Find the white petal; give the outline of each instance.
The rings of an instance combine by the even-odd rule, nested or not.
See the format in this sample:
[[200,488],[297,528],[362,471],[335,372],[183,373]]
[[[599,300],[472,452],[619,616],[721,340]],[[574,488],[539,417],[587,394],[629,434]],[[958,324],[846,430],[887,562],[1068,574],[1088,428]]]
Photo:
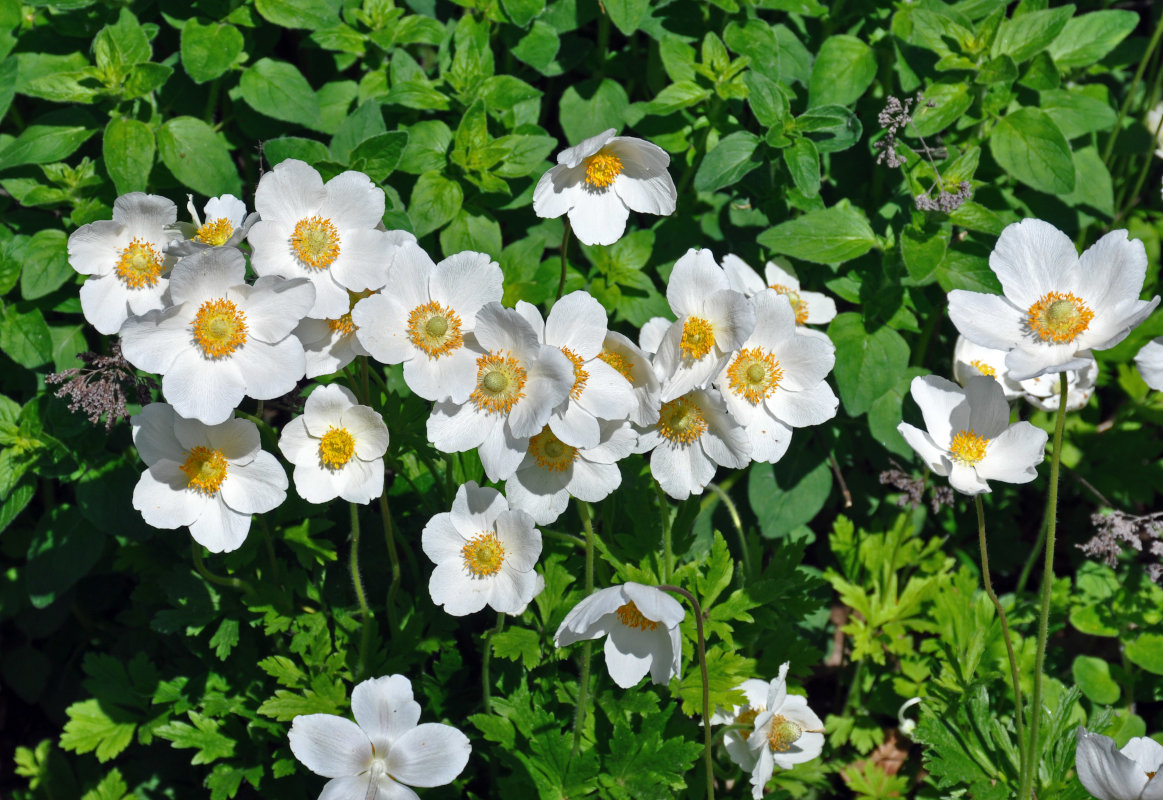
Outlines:
[[1009,425],[1010,409],[1000,385],[995,379],[987,376],[975,376],[968,381],[965,388],[965,397],[969,407],[968,428],[986,439],[991,439],[997,436]]
[[652,649],[657,643],[657,639],[644,632],[620,624],[612,626],[604,646],[605,661],[611,677],[618,686],[624,689],[633,688],[650,671],[656,657],[663,657]]
[[427,422],[427,439],[441,452],[462,452],[480,445],[489,434],[492,427],[504,421],[492,420],[490,416],[476,412],[471,404],[458,405],[443,400],[435,403]]
[[573,205],[567,214],[573,231],[578,240],[587,245],[610,245],[619,240],[624,232],[629,213],[629,209],[619,197],[610,189],[592,190],[584,186],[581,190],[573,193]]
[[1111,232],[1102,237],[1083,253],[1079,260],[1079,272],[1078,293],[1087,303],[1096,316],[1100,316],[1109,309],[1138,300],[1144,284],[1148,261],[1143,241],[1136,239],[1128,239],[1128,231],[1120,229]]
[[464,251],[445,258],[436,266],[431,279],[431,294],[433,299],[453,309],[468,326],[465,330],[471,330],[476,313],[487,303],[500,301],[503,295],[503,276],[499,264],[486,254],[470,251]]
[[319,173],[304,162],[288,158],[263,175],[255,192],[255,208],[264,220],[277,219],[289,221],[292,226],[300,219],[316,213],[326,198],[327,193]]
[[495,531],[505,551],[505,563],[517,572],[529,572],[533,570],[542,552],[542,540],[541,533],[535,527],[531,516],[520,510],[509,510],[498,514],[495,523]]
[[1134,360],[1144,381],[1149,387],[1158,391],[1163,391],[1163,337],[1159,337],[1144,345],[1139,351]]
[[730,288],[740,292],[749,297],[767,288],[767,284],[757,272],[739,257],[733,254],[728,254],[722,258],[722,267],[728,278]]
[[355,455],[360,459],[367,461],[380,458],[385,454],[389,444],[389,432],[381,414],[368,406],[357,405],[342,413],[342,427],[346,428],[355,440]]
[[599,302],[585,291],[575,291],[563,297],[555,303],[545,323],[545,343],[559,347],[567,347],[584,361],[595,358],[601,351],[607,330],[607,314]]
[[1109,737],[1088,732],[1079,727],[1076,752],[1076,768],[1079,780],[1086,789],[1098,800],[1137,800],[1148,783],[1146,773],[1132,759],[1115,750],[1115,741]]
[[996,349],[1009,350],[1025,337],[1023,329],[1026,314],[1005,297],[962,290],[952,290],[948,296],[948,313],[961,335],[982,346]]
[[576,167],[586,158],[596,153],[614,137],[617,129],[611,128],[584,140],[578,144],[559,153],[557,158],[558,164],[570,167]]
[[616,177],[612,186],[629,208],[638,212],[665,215],[673,214],[676,206],[676,188],[667,170],[671,158],[663,149],[652,143],[632,137],[617,137],[608,144],[609,150],[619,156],[623,166],[623,172]]
[[357,775],[369,767],[372,757],[372,746],[367,736],[356,723],[338,716],[329,714],[296,715],[288,735],[290,747],[296,758],[315,774],[333,778]]
[[[1078,254],[1071,239],[1051,224],[1037,219],[1025,219],[1004,228],[990,256],[990,267],[997,275],[1006,296],[1019,308],[1027,308],[1038,300],[1042,295],[1059,287],[1067,270],[1078,261]],[[963,330],[962,334],[975,338]],[[983,341],[983,345],[992,346]]]
[[1011,483],[1027,483],[1037,476],[1036,466],[1042,462],[1048,436],[1045,431],[1023,421],[1010,426],[988,444],[984,458],[974,466],[979,478],[990,480],[999,480]]
[[252,515],[235,512],[219,499],[205,503],[197,520],[188,525],[192,538],[211,552],[218,553],[232,552],[243,544],[249,532]]
[[373,228],[381,222],[385,207],[385,198],[383,190],[374,184],[366,174],[356,171],[348,170],[332,178],[325,185],[326,199],[320,206],[318,213],[321,217],[332,219],[345,227],[356,228]]
[[943,449],[947,448],[951,442],[954,431],[968,428],[969,408],[964,391],[957,384],[935,375],[916,376],[911,383],[910,393],[922,412],[927,430],[934,443]]
[[465,346],[434,359],[421,352],[416,351],[415,356],[405,361],[403,371],[405,381],[415,394],[429,401],[440,401],[449,400],[454,404],[466,403],[475,387],[477,354]]
[[585,177],[585,167],[569,167],[559,164],[543,174],[536,185],[533,198],[533,208],[536,215],[543,218],[556,218],[568,212],[572,207],[578,194],[584,191],[581,185]]
[[127,290],[116,276],[108,275],[97,277],[89,277],[80,288],[80,301],[85,319],[104,335],[116,334],[129,317]]
[[583,455],[573,466],[572,474],[568,486],[568,493],[585,502],[597,503],[603,500],[621,485],[621,472],[616,463],[597,463],[589,461]]
[[192,350],[186,350],[178,353],[177,357],[163,378],[162,385],[163,394],[178,414],[188,419],[197,419],[208,425],[220,423],[230,417],[245,395],[246,383],[234,360],[208,361]]
[[950,484],[955,490],[968,495],[973,495],[990,492],[991,490],[987,483],[979,477],[974,468],[952,460],[948,477]]
[[175,414],[171,405],[164,403],[150,403],[143,407],[140,413],[131,417],[132,439],[140,457],[149,467],[163,458],[178,461],[185,459],[185,450],[178,441],[174,433]]
[[442,606],[445,612],[453,616],[465,616],[481,610],[487,604],[491,591],[492,578],[477,578],[470,575],[461,562],[445,561],[437,565],[432,572],[429,583],[429,594],[434,604]]
[[285,500],[288,481],[283,468],[271,453],[259,452],[253,461],[245,465],[228,465],[227,476],[221,487],[222,500],[233,510],[246,515],[271,511],[279,506]]
[[336,283],[351,291],[377,290],[383,288],[390,281],[390,263],[385,257],[385,251],[389,249],[385,232],[374,229],[349,229],[342,232],[343,242],[341,251],[330,266],[329,270]]
[[468,739],[461,731],[449,725],[434,723],[425,723],[410,730],[397,739],[388,755],[387,770],[393,777],[406,784],[421,787],[434,787],[450,783],[458,777],[467,764],[472,749]]
[[434,515],[426,524],[422,532],[422,548],[424,552],[433,562],[438,564],[447,561],[461,558],[462,550],[467,541],[454,524],[450,513],[445,512]]
[[474,535],[479,532],[493,529],[495,521],[499,515],[509,509],[504,496],[495,489],[488,487],[480,487],[472,480],[459,487],[453,502],[450,514],[451,522],[460,533],[466,535]]
[[921,458],[924,463],[936,474],[944,476],[949,474],[951,463],[948,457],[948,453],[936,444],[929,434],[907,423],[902,422],[898,425],[897,430],[910,446]]
[[668,628],[677,627],[685,617],[685,612],[681,603],[664,591],[653,586],[628,581],[622,585],[622,590],[628,599],[632,601],[646,619],[660,623]]
[[510,426],[499,419],[489,430],[484,440],[478,447],[478,454],[490,481],[504,481],[513,474],[522,460],[528,448],[528,437],[515,437],[510,430]]
[[707,299],[717,292],[730,289],[729,281],[722,268],[717,264],[711,251],[707,249],[696,249],[692,248],[676,261],[669,278],[667,289],[667,298],[672,310],[677,316],[691,315],[700,316]]
[[140,476],[132,497],[132,507],[140,512],[146,524],[159,529],[171,529],[191,524],[200,516],[207,501],[206,497],[194,491],[188,491],[186,477],[179,469],[179,463],[167,460],[155,464]]
[[612,614],[627,601],[620,585],[598,590],[581,601],[568,612],[555,634],[555,644],[559,647],[564,647],[582,640],[594,639],[606,635]]
[[404,676],[396,674],[363,681],[353,689],[351,701],[353,714],[360,728],[371,742],[376,752],[386,753],[398,737],[417,726],[421,712],[420,705],[414,700],[410,681]]
[[765,402],[777,419],[793,427],[802,427],[820,424],[835,417],[838,407],[838,398],[826,382],[821,382],[812,387],[801,391],[791,391],[780,388]]

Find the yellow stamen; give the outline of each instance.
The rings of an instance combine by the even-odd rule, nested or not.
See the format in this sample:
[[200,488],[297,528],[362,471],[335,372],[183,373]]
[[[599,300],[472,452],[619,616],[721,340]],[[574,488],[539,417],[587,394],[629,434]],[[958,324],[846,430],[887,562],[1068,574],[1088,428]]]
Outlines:
[[1074,341],[1079,335],[1086,331],[1094,315],[1083,300],[1071,293],[1048,292],[1030,307],[1027,313],[1027,327],[1043,341],[1052,341],[1056,343],[1066,343]]
[[662,404],[658,426],[659,433],[666,439],[683,444],[689,444],[699,439],[707,429],[707,423],[701,410],[688,394]]
[[612,367],[629,382],[633,384],[634,380],[633,375],[633,364],[625,357],[619,353],[608,349],[604,349],[597,357]]
[[203,494],[211,496],[216,494],[227,476],[228,461],[220,450],[199,446],[195,446],[186,452],[187,460],[178,468],[187,476],[187,487]]
[[996,378],[996,369],[980,360],[972,360],[969,365],[976,369],[982,375]]
[[[735,716],[735,724],[752,726],[757,716],[765,710],[763,706],[754,707],[746,706]],[[753,730],[742,729],[738,731],[741,737],[744,741],[748,740]]]
[[574,400],[579,399],[589,377],[589,373],[583,367],[583,359],[567,347],[561,347],[560,350],[570,361],[573,367],[574,375],[575,379],[570,391],[570,397]]
[[122,250],[113,271],[128,288],[133,289],[156,286],[164,270],[162,257],[157,251],[152,243],[134,237],[128,246]]
[[409,339],[416,347],[433,359],[437,359],[460,348],[463,344],[462,325],[460,318],[453,310],[435,301],[430,301],[412,309],[409,315],[408,326]]
[[527,376],[526,371],[522,363],[506,351],[492,351],[477,359],[478,374],[476,387],[470,397],[478,410],[507,414],[518,401],[524,396],[523,389]]
[[200,307],[192,324],[195,341],[201,348],[205,357],[216,358],[231,354],[247,342],[247,327],[245,314],[231,301],[224,298],[205,301]]
[[299,220],[291,236],[290,241],[293,249],[301,261],[310,266],[319,269],[327,268],[340,253],[340,238],[336,228],[330,219],[324,219],[317,215]]
[[680,345],[683,357],[697,361],[709,353],[715,344],[715,335],[711,323],[706,319],[690,316],[684,321]]
[[623,166],[619,157],[607,149],[603,148],[595,154],[584,160],[586,175],[585,184],[597,189],[604,189],[611,185],[619,174],[623,173]]
[[326,320],[331,333],[337,333],[341,336],[348,336],[355,333],[358,328],[354,323],[352,318],[351,311],[358,302],[363,299],[375,293],[370,290],[366,290],[359,292],[348,292],[349,296],[349,312],[339,318]]
[[547,425],[542,431],[529,439],[528,451],[535,459],[539,467],[556,472],[566,471],[578,456],[578,448],[562,443]]
[[222,246],[229,240],[234,231],[232,223],[226,218],[220,218],[213,220],[209,220],[198,228],[193,239],[199,242],[216,246]]
[[354,453],[355,441],[350,432],[345,428],[337,428],[330,426],[320,440],[319,449],[319,457],[322,466],[332,470],[342,469],[351,459]]
[[494,531],[486,531],[478,534],[462,547],[462,554],[464,566],[467,572],[474,577],[479,578],[493,576],[499,572],[504,562],[505,550]]
[[959,431],[953,438],[950,446],[950,450],[955,460],[968,465],[976,464],[984,458],[989,440],[977,434],[973,429]]
[[801,296],[798,291],[786,286],[774,284],[769,287],[778,293],[787,296],[794,312],[797,325],[805,325],[808,319],[809,311],[808,303]]
[[758,347],[740,350],[728,368],[728,373],[730,388],[754,405],[771,395],[777,388],[783,376],[779,361],[768,351]]
[[802,736],[803,730],[801,726],[781,715],[775,715],[772,720],[770,732],[768,738],[768,744],[773,752],[785,752],[790,749],[790,746]]
[[658,628],[658,623],[644,617],[637,607],[635,603],[631,601],[619,607],[615,612],[621,623],[628,627],[634,628],[645,631],[652,631]]

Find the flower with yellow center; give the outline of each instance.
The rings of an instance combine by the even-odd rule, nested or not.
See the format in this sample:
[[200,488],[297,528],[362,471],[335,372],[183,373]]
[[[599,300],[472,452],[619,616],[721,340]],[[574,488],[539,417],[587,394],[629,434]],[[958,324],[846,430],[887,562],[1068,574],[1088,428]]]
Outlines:
[[987,364],[979,360],[970,361],[970,366],[974,367],[980,374],[997,379],[997,371],[995,367]]
[[692,393],[665,403],[661,406],[658,431],[661,436],[670,442],[682,445],[688,445],[698,441],[707,430],[707,421],[699,405],[695,395]]
[[162,375],[162,393],[180,415],[212,425],[227,420],[244,397],[271,399],[290,392],[305,372],[305,357],[301,343],[290,333],[313,301],[313,290],[306,280],[287,281],[280,278],[260,278],[253,287],[245,284],[245,260],[238,248],[209,248],[183,258],[170,276],[171,307],[128,319],[121,328],[123,354],[135,367]]
[[738,256],[729,253],[721,262],[728,277],[731,288],[751,297],[769,288],[777,293],[787,297],[793,309],[797,326],[826,324],[836,317],[835,301],[821,293],[803,290],[799,280],[790,271],[790,264],[785,259],[777,258],[767,262],[762,276]]
[[228,218],[221,217],[216,219],[209,220],[198,228],[194,237],[196,241],[213,246],[221,246],[226,244],[235,232],[235,227]]
[[630,210],[645,213],[667,215],[674,213],[677,192],[667,170],[670,159],[668,154],[654,144],[632,137],[615,136],[616,130],[610,129],[560,153],[557,158],[558,164],[541,177],[534,190],[533,207],[538,217],[557,218],[566,213],[575,236],[586,245],[610,245],[623,235]]
[[1087,731],[1080,726],[1076,730],[1076,767],[1078,778],[1086,790],[1097,800],[1158,800],[1163,797],[1163,745],[1149,737],[1132,737],[1120,750],[1112,738]]
[[425,553],[436,565],[429,582],[429,591],[433,602],[453,616],[463,616],[480,610],[486,605],[501,613],[520,614],[545,584],[534,569],[542,548],[541,535],[530,516],[522,511],[510,509],[505,497],[494,489],[480,487],[473,481],[459,487],[450,511],[433,516],[422,530],[422,546]]
[[642,348],[620,333],[608,331],[604,339],[599,359],[612,368],[630,383],[635,401],[627,416],[632,423],[641,426],[650,426],[657,421],[660,408],[661,384],[653,368],[649,358]]
[[757,679],[748,679],[734,688],[743,693],[743,703],[728,709],[717,707],[711,715],[710,725],[740,725],[748,727],[731,729],[722,734],[723,743],[731,760],[745,771],[750,772],[755,766],[756,758],[749,748],[747,743],[754,729],[754,722],[766,709],[766,701],[770,682]]
[[758,404],[776,391],[783,376],[780,363],[771,352],[758,347],[740,349],[726,368],[730,390],[753,405]]
[[359,302],[352,314],[360,344],[376,359],[387,364],[404,363],[404,380],[414,393],[430,401],[449,400],[458,404],[464,403],[476,387],[476,352],[466,343],[471,341],[478,311],[487,303],[501,300],[503,279],[499,265],[486,255],[469,251],[455,254],[437,264],[415,243],[404,243],[396,251],[391,288]]
[[86,319],[103,335],[116,334],[129,316],[142,314],[165,306],[163,298],[169,285],[168,274],[177,258],[167,249],[181,234],[173,229],[177,214],[176,206],[167,198],[137,192],[120,196],[115,201],[111,220],[99,220],[81,226],[69,236],[67,248],[69,263],[78,273],[89,276],[80,290],[81,307]]
[[560,648],[580,641],[606,637],[604,651],[607,667],[615,683],[622,688],[633,688],[648,672],[654,684],[666,684],[673,678],[681,678],[681,637],[678,628],[685,614],[681,604],[658,588],[633,582],[626,583],[596,591],[569,611],[555,634],[555,643]]
[[294,466],[293,480],[297,491],[307,502],[322,503],[338,498],[355,503],[370,503],[384,491],[384,458],[389,442],[389,433],[381,416],[371,408],[358,404],[353,393],[337,383],[316,387],[307,398],[303,415],[292,420],[284,427],[279,440],[280,451]]
[[981,346],[1006,351],[1005,364],[1012,380],[1019,381],[1086,367],[1091,351],[1113,348],[1161,302],[1158,296],[1148,301],[1139,300],[1148,267],[1143,242],[1129,239],[1125,229],[1108,233],[1079,256],[1070,238],[1050,224],[1036,219],[1027,219],[1004,228],[990,257],[990,266],[1002,286],[1003,296],[956,290],[949,294],[949,315],[962,335]]
[[289,239],[291,248],[300,261],[304,264],[317,269],[327,269],[341,253],[340,235],[334,223],[329,219],[321,218],[317,215],[300,219],[296,224]]
[[169,404],[152,402],[131,418],[133,442],[148,469],[140,478],[133,495],[133,507],[141,513],[146,523],[157,528],[169,529],[187,526],[194,540],[212,552],[230,552],[242,545],[249,531],[252,514],[271,511],[286,499],[287,478],[274,456],[261,450],[257,425],[247,420],[233,419],[211,426],[178,416]]
[[187,208],[192,222],[178,222],[170,228],[181,234],[182,238],[171,245],[168,251],[179,257],[189,256],[202,250],[218,247],[236,247],[245,237],[258,218],[256,213],[248,214],[245,204],[237,198],[229,194],[211,198],[205,204],[202,216],[196,209],[192,195],[188,195]]
[[[357,327],[350,311],[337,318],[324,320],[303,318],[292,332],[303,345],[306,358],[306,378],[312,378],[336,373],[352,362],[356,357],[370,355],[356,338]],[[374,294],[369,290],[349,293],[349,305],[352,309],[361,300]]]
[[748,752],[746,758],[739,758],[741,748],[737,746],[728,750],[734,760],[751,773],[752,798],[762,800],[767,783],[777,766],[785,770],[819,757],[824,743],[823,722],[809,707],[805,696],[788,694],[786,682],[789,665],[786,661],[780,668],[779,673],[767,686],[766,696],[762,701],[762,711],[755,717],[751,734],[743,742]]
[[1009,425],[1010,410],[1000,384],[993,378],[980,375],[969,378],[964,389],[950,381],[931,375],[912,379],[911,393],[921,410],[927,431],[903,422],[898,426],[898,431],[935,474],[949,477],[950,485],[959,492],[972,495],[990,491],[987,480],[1000,480],[1011,483],[1026,483],[1036,478],[1036,466],[1043,459],[1047,433],[1025,421]]
[[[953,350],[953,378],[964,387],[970,378],[981,375],[985,375],[998,381],[1007,400],[1012,400],[1022,396],[1023,390],[1019,383],[1011,378],[1005,364],[1006,351],[992,349],[978,345],[963,336],[958,336]],[[1054,382],[1058,383],[1055,375]]]

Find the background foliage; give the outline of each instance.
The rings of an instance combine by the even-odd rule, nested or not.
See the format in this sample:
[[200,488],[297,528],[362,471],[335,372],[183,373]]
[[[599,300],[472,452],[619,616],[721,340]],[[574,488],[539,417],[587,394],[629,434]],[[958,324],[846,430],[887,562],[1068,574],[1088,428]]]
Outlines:
[[[901,505],[877,475],[913,457],[896,430],[913,375],[948,374],[955,331],[943,314],[948,289],[997,290],[987,256],[1003,226],[1028,215],[1048,220],[1085,245],[1122,226],[1148,247],[1148,295],[1157,291],[1161,226],[1154,142],[1140,119],[1160,95],[1160,52],[1147,49],[1163,9],[1143,3],[859,0],[604,0],[157,0],[0,1],[0,361],[0,795],[29,798],[315,796],[323,782],[292,760],[285,734],[296,713],[346,713],[361,629],[348,575],[346,510],[291,499],[254,529],[242,550],[196,565],[184,533],[149,530],[129,507],[140,467],[125,424],[93,426],[44,386],[46,373],[77,366],[76,353],[110,346],[84,324],[65,242],[76,226],[107,217],[119,192],[250,196],[263,169],[294,156],[330,175],[363,170],[388,193],[387,227],[411,230],[434,256],[473,248],[500,260],[508,303],[551,299],[561,267],[562,222],[532,215],[532,187],[558,150],[612,126],[665,147],[680,197],[674,217],[640,218],[616,246],[571,248],[565,290],[588,288],[626,333],[666,310],[668,268],[689,246],[736,253],[756,267],[772,256],[789,258],[805,287],[838,296],[842,313],[830,324],[842,410],[833,424],[799,434],[782,462],[719,477],[731,506],[712,493],[660,512],[642,459],[623,463],[624,488],[598,509],[599,583],[667,578],[698,593],[709,616],[713,697],[726,705],[743,677],[770,678],[786,659],[829,728],[825,758],[776,776],[781,797],[1009,796],[1016,765],[1004,649],[992,607],[981,592],[969,505]],[[552,632],[581,593],[582,553],[569,538],[553,538],[542,565],[547,590],[507,628],[479,616],[456,622],[430,603],[418,532],[464,479],[483,480],[475,456],[443,458],[422,435],[427,408],[389,368],[383,410],[391,432],[389,503],[405,559],[402,583],[391,592],[385,545],[371,537],[362,562],[376,617],[370,673],[410,675],[428,720],[443,719],[467,731],[475,751],[462,781],[424,796],[657,798],[699,793],[698,671],[687,650],[682,683],[621,693],[595,668],[595,708],[571,759],[577,653],[552,647]],[[1119,739],[1163,729],[1163,593],[1133,554],[1114,567],[1087,561],[1074,546],[1091,536],[1090,514],[1104,507],[1140,514],[1160,504],[1163,405],[1129,364],[1138,347],[1163,331],[1159,312],[1116,348],[1100,354],[1100,391],[1070,422],[1048,672],[1052,731],[1043,753],[1045,797],[1085,797],[1072,775],[1072,726],[1083,721]],[[1027,576],[1042,517],[1041,480],[1031,488],[997,487],[987,507],[996,582],[1013,612],[1026,679],[1033,675],[1034,585]],[[877,163],[886,98],[920,95],[912,123],[894,135],[899,168]],[[973,196],[950,213],[918,210],[916,198],[956,193],[964,180]],[[266,406],[265,448],[293,412],[294,398]],[[898,730],[898,707],[912,696],[924,698],[912,735]],[[677,564],[658,556],[662,524],[674,524]],[[741,778],[720,752],[721,787]],[[572,510],[556,526],[575,535],[581,526]],[[1046,414],[1018,412],[1047,427]]]

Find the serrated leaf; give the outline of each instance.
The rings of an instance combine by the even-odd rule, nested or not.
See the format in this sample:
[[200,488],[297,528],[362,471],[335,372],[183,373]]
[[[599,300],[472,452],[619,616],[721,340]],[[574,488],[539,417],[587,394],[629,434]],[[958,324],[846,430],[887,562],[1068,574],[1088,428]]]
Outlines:
[[233,755],[235,747],[235,740],[219,732],[220,722],[190,710],[187,715],[193,725],[178,721],[172,721],[153,729],[154,734],[171,742],[174,747],[180,749],[193,749],[197,751],[191,759],[191,764],[195,765],[211,763],[221,758],[227,758]]
[[526,669],[534,669],[541,661],[540,637],[536,631],[524,628],[511,628],[500,633],[495,633],[490,636],[489,641],[495,655],[513,661],[521,660]]
[[293,720],[297,715],[317,713],[336,714],[340,711],[339,704],[330,698],[322,696],[310,690],[303,694],[281,689],[276,691],[274,696],[263,703],[257,710],[259,714],[285,722]]
[[115,757],[123,751],[131,742],[136,726],[133,722],[116,721],[104,712],[97,700],[91,699],[73,704],[66,709],[68,720],[65,724],[60,740],[60,745],[63,749],[79,753],[94,752],[98,760],[103,763]]

